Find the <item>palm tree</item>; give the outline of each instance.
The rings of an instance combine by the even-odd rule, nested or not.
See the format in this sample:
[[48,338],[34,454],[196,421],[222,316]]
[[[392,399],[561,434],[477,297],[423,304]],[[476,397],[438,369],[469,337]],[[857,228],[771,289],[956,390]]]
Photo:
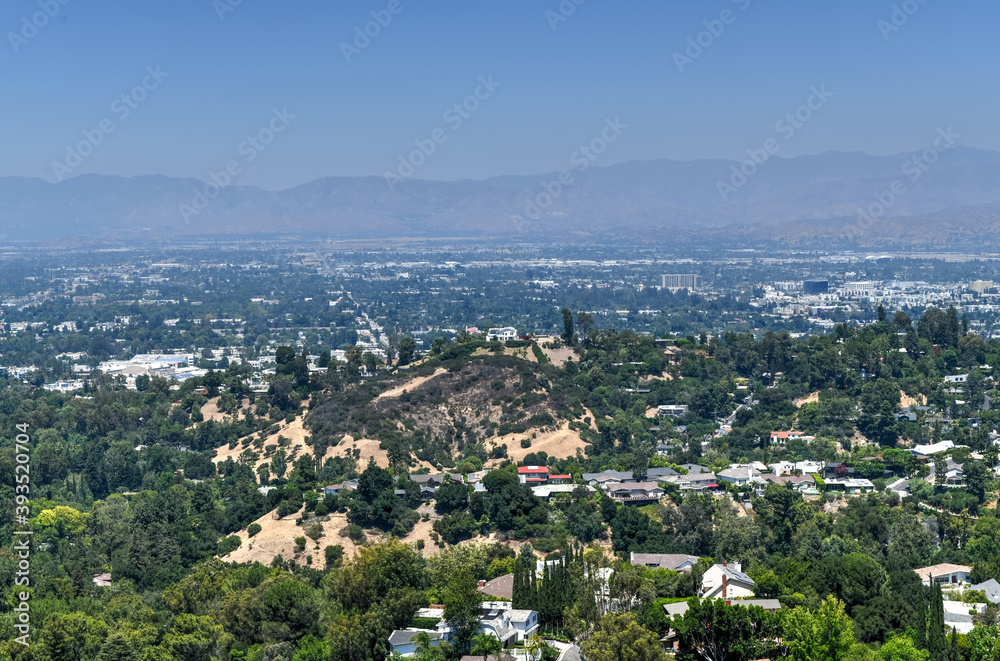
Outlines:
[[482,655],[485,661],[492,655],[498,657],[502,650],[502,646],[500,640],[491,634],[484,632],[479,632],[473,638],[471,652],[472,655]]
[[537,660],[539,653],[547,646],[541,637],[541,636],[535,633],[527,640],[526,649],[531,655],[533,659]]
[[414,635],[411,640],[414,645],[414,649],[417,654],[430,648],[431,640],[430,633],[422,631]]

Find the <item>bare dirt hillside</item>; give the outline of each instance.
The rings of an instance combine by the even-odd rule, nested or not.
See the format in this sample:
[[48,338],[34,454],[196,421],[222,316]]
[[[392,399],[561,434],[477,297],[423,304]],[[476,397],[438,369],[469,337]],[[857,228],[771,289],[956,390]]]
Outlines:
[[810,403],[814,403],[819,401],[819,391],[815,391],[807,396],[794,400],[794,405],[799,408],[806,404]]
[[[345,558],[353,555],[359,547],[347,535],[348,521],[345,514],[336,513],[321,517],[310,516],[301,527],[295,522],[304,511],[281,519],[275,518],[276,509],[254,521],[261,526],[261,531],[251,539],[245,529],[236,534],[242,541],[240,548],[221,558],[227,561],[236,563],[255,562],[269,564],[277,554],[288,560],[294,558],[298,564],[307,564],[307,556],[312,558],[311,567],[322,570],[325,566],[325,546],[343,546]],[[437,548],[431,537],[434,522],[440,518],[430,504],[424,504],[417,512],[428,515],[428,521],[420,520],[409,534],[400,539],[405,543],[415,544],[423,539],[425,554],[432,554]],[[380,543],[388,540],[388,534],[376,529],[367,529],[365,533],[365,542]],[[322,527],[323,535],[315,542],[306,535],[306,529],[315,523]],[[295,538],[306,536],[305,551],[295,554]],[[475,542],[496,541],[496,534],[486,537],[476,537]],[[520,543],[512,542],[512,547],[519,550]]]
[[[222,422],[231,419],[231,415],[223,411],[218,408],[219,398],[215,397],[208,400],[206,404],[201,407],[201,412],[205,421],[211,420],[217,422]],[[243,399],[239,406],[238,415],[249,406],[249,399]]]
[[[522,461],[527,454],[545,451],[550,457],[565,458],[575,456],[578,449],[582,452],[587,444],[581,437],[579,433],[568,428],[567,422],[561,428],[555,431],[539,433],[535,429],[523,434],[513,434],[493,439],[489,443],[499,445],[506,444],[508,449],[507,453],[509,458],[516,462]],[[538,437],[532,439],[530,447],[522,448],[520,444],[520,439],[529,438],[536,432]],[[486,465],[498,464],[500,460],[493,460]]]
[[[235,448],[224,446],[217,449],[213,461],[217,464],[231,458],[236,462],[245,450],[250,449],[258,452],[259,458],[254,464],[254,470],[271,461],[271,454],[266,452],[268,446],[275,446],[272,452],[276,450],[279,445],[279,436],[289,440],[284,447],[286,454],[288,468],[290,472],[294,460],[306,453],[312,453],[314,449],[306,443],[310,433],[303,427],[303,420],[300,416],[290,423],[281,422],[278,426],[278,430],[267,437],[259,450],[254,444],[254,440],[260,438],[256,433],[242,438]],[[325,459],[334,456],[336,448],[328,448]]]
[[[558,367],[563,367],[570,358],[576,359],[576,354],[573,349],[562,344],[559,338],[553,337],[549,338],[538,338],[537,341],[539,346],[545,355],[552,364]],[[559,348],[553,348],[558,340]]]
[[901,400],[900,404],[901,408],[907,408],[911,406],[926,406],[927,400],[926,396],[921,394],[916,397],[911,397],[903,393],[901,396]]
[[379,441],[370,439],[355,439],[348,434],[337,446],[328,449],[326,457],[337,456],[351,456],[355,457],[360,470],[367,465],[370,458],[374,458],[376,465],[382,468],[389,467],[389,460],[386,451],[381,449]]

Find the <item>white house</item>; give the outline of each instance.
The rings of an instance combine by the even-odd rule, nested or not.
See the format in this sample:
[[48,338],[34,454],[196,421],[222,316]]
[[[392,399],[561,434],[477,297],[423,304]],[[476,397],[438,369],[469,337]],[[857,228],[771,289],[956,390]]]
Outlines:
[[789,475],[793,473],[795,469],[795,466],[793,462],[785,461],[771,462],[770,468],[776,476]]
[[498,341],[505,342],[505,341],[517,339],[518,335],[517,330],[512,327],[506,327],[502,328],[494,328],[489,330],[487,334],[487,341]]
[[911,453],[920,456],[929,456],[947,451],[956,448],[955,444],[952,441],[946,440],[933,444],[921,445],[917,445],[911,448]]
[[703,589],[701,597],[708,599],[728,599],[753,597],[755,582],[741,570],[741,563],[723,563],[714,565],[703,576]]
[[[510,601],[482,602],[479,623],[479,632],[486,633],[497,638],[505,648],[525,641],[532,635],[537,632],[540,625],[540,617],[537,611],[512,609]],[[431,638],[431,645],[438,645],[442,640],[450,642],[452,633],[451,627],[443,618],[443,608],[421,609],[418,615],[422,617],[441,618],[435,630],[407,629],[393,631],[388,640],[393,651],[397,651],[404,657],[413,656],[415,652],[414,638],[420,633],[427,633]]]
[[968,374],[958,374],[960,375],[945,376],[944,379],[946,383],[966,383],[968,378]]
[[760,479],[760,474],[757,470],[750,466],[741,466],[727,469],[718,473],[717,476],[719,480],[741,486]]
[[505,647],[517,643],[526,641],[530,636],[537,632],[540,625],[540,617],[538,611],[513,609],[510,602],[501,601],[497,602],[483,602],[482,606],[483,610],[480,619],[480,632],[491,634],[498,638]]
[[794,469],[800,471],[804,474],[818,474],[822,473],[825,467],[824,462],[806,460],[806,461],[795,462]]
[[678,418],[688,414],[689,410],[689,405],[673,404],[671,405],[659,405],[657,408],[658,417],[663,418],[667,417]]
[[950,585],[959,585],[968,583],[968,576],[972,571],[971,567],[952,564],[942,564],[913,570],[920,576],[924,585],[929,587],[933,584]]
[[773,445],[785,445],[790,440],[802,440],[809,441],[814,440],[814,437],[807,435],[800,431],[773,431],[770,438],[770,443]]
[[847,478],[843,479],[831,479],[826,481],[826,486],[829,491],[842,491],[850,494],[869,493],[874,491],[874,485],[870,480],[861,478]]

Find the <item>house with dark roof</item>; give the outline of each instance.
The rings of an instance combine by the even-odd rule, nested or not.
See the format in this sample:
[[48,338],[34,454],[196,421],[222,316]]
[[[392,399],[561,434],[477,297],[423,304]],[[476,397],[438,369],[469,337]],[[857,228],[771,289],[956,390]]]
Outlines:
[[323,495],[339,495],[344,491],[352,491],[357,489],[358,484],[358,480],[350,480],[325,487],[323,490]]
[[393,631],[389,637],[388,641],[393,651],[398,653],[403,656],[413,656],[416,652],[416,644],[415,639],[418,634],[424,633],[429,636],[431,646],[438,646],[445,636],[437,630],[427,630],[412,628]]
[[443,485],[446,478],[450,478],[453,483],[464,483],[464,475],[456,473],[440,473],[438,474],[415,474],[409,476],[411,481],[420,486],[426,486],[431,487]]
[[969,587],[968,590],[979,591],[984,592],[987,599],[994,604],[1000,604],[1000,583],[995,579],[990,579],[986,581]]
[[601,483],[612,482],[635,482],[636,480],[632,471],[617,471],[608,469],[599,473],[583,473],[582,477],[584,481],[592,486],[596,486]]
[[739,466],[741,467],[729,468],[722,471],[717,474],[719,480],[737,485],[742,486],[754,481],[760,477],[760,473],[756,471],[753,467],[747,466]]
[[693,566],[698,562],[699,557],[685,554],[668,554],[638,553],[632,552],[630,556],[630,563],[634,566],[643,566],[651,568],[657,568],[683,572],[690,571]]
[[816,483],[812,475],[765,475],[763,478],[766,484],[775,484],[786,485],[799,491],[804,491],[811,488],[815,488]]
[[613,483],[605,486],[604,490],[607,495],[613,499],[618,501],[629,502],[649,500],[657,500],[665,495],[665,490],[655,482],[637,482],[635,483]]
[[703,472],[701,473],[690,473],[685,475],[667,476],[656,480],[662,485],[672,484],[677,486],[682,491],[691,491],[702,492],[709,489],[714,489],[718,487],[718,481],[715,474],[710,472]]
[[512,573],[500,576],[489,581],[480,580],[478,589],[480,593],[497,599],[512,600],[513,586],[513,580],[514,576]]

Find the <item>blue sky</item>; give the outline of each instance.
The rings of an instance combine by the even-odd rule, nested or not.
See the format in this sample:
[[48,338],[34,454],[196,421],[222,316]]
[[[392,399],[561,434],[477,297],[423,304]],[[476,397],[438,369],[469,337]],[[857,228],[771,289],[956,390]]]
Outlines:
[[[340,45],[393,3],[388,0],[241,0],[118,0],[41,0],[55,16],[35,32],[22,32],[24,19],[42,11],[38,0],[7,0],[0,9],[0,84],[7,98],[0,108],[0,124],[6,128],[0,175],[55,179],[52,165],[108,119],[114,127],[70,173],[157,174],[206,178],[235,158],[242,165],[238,183],[278,190],[326,176],[383,175],[436,131],[443,140],[416,170],[414,177],[447,180],[562,170],[575,150],[599,136],[608,118],[618,118],[629,127],[600,157],[598,165],[645,159],[739,158],[777,134],[775,123],[807,101],[811,87],[825,86],[834,95],[782,145],[782,157],[835,150],[890,154],[929,146],[938,128],[951,126],[968,146],[1000,150],[1000,130],[996,121],[998,54],[995,32],[1000,6],[984,0],[907,0],[916,11],[886,39],[877,22],[891,20],[894,2],[887,0],[804,2],[800,0],[585,0],[558,24],[560,0],[397,0],[401,9],[348,63]],[[240,149],[247,137],[267,127],[275,108],[296,116],[250,163]],[[142,83],[148,66],[170,75],[140,94],[146,97],[122,119],[112,108],[114,101]],[[705,20],[720,33],[679,72],[674,56],[706,30]],[[443,117],[450,107],[476,93],[482,97],[457,127]],[[491,76],[499,86],[487,93],[478,80]],[[726,11],[729,24],[711,23]]]

